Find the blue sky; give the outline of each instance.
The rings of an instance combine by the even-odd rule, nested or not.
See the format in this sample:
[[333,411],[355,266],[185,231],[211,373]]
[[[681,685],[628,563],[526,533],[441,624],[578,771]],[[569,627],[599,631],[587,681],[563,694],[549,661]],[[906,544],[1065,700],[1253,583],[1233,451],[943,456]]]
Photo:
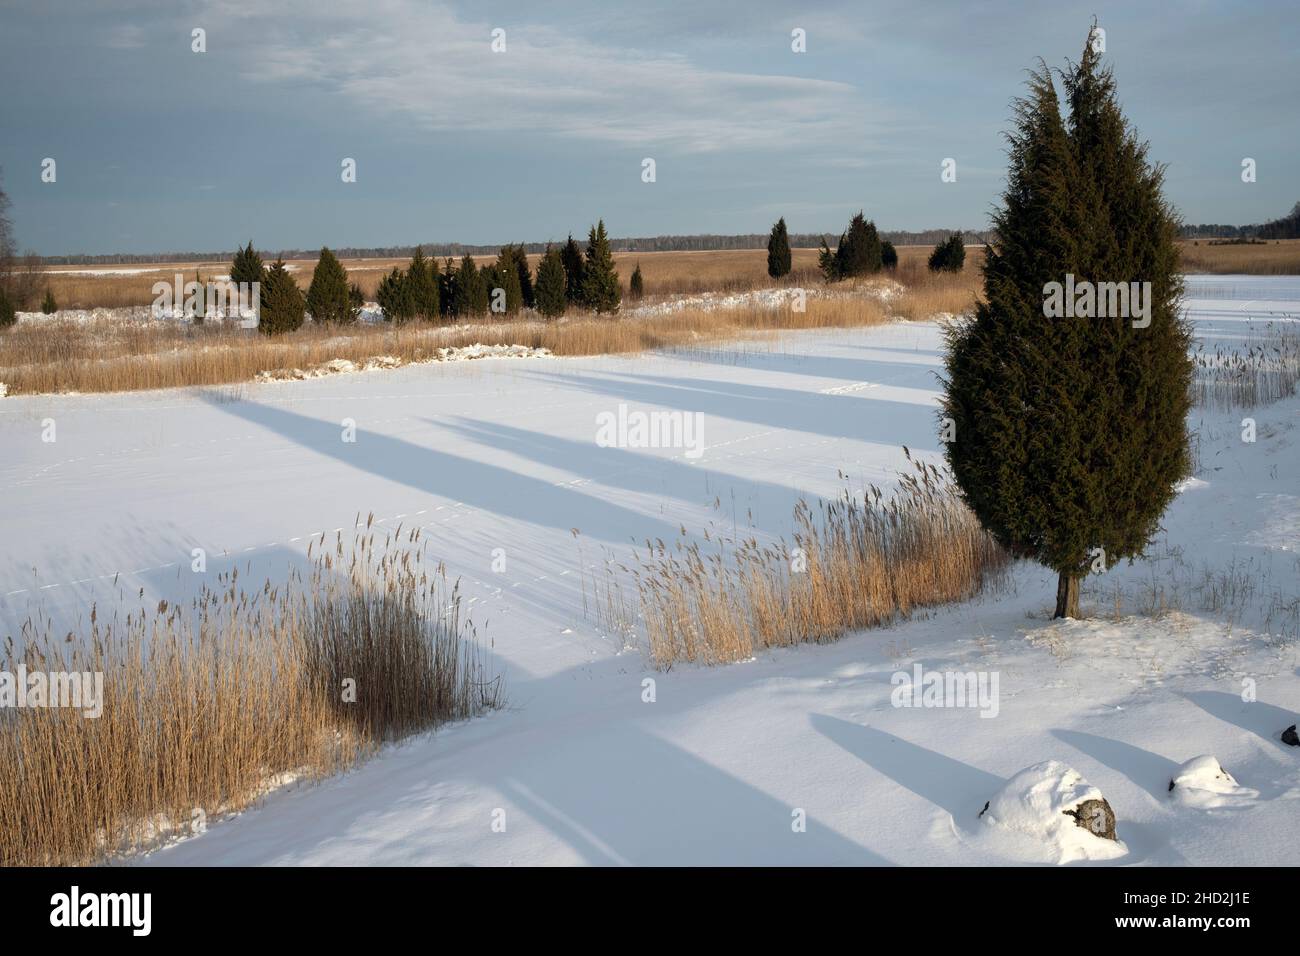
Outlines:
[[[763,232],[782,214],[793,231],[837,233],[859,207],[883,229],[984,228],[1002,182],[1009,103],[1038,56],[1055,66],[1080,54],[1093,13],[1098,15],[1125,110],[1167,170],[1167,194],[1188,221],[1242,224],[1276,218],[1300,198],[1300,20],[1294,2],[1042,2],[824,3],[590,3],[282,0],[277,1],[0,2],[0,160],[19,244],[43,254],[222,250],[251,238],[264,249],[561,239],[603,216],[613,235]],[[1256,183],[1240,181],[1243,156],[1259,164]],[[957,160],[957,182],[941,183],[940,162]],[[357,182],[340,181],[344,157],[357,160]],[[791,52],[791,30],[806,30],[807,53]],[[57,183],[41,183],[41,162],[57,161]],[[206,30],[207,53],[190,51],[194,28]],[[644,157],[656,159],[656,183],[640,180]],[[490,49],[494,28],[505,30],[505,53]]]

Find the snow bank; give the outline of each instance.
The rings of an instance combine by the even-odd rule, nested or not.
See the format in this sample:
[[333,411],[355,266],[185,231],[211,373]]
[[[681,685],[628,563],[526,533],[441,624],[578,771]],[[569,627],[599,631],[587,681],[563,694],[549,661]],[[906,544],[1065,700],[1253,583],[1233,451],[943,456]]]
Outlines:
[[[406,364],[400,357],[388,355],[369,357],[362,362],[336,358],[307,369],[296,368],[283,368],[259,372],[255,378],[256,382],[296,381],[320,378],[336,374],[344,374],[398,368]],[[478,343],[461,347],[438,348],[436,361],[461,361],[489,358],[529,358],[548,357],[552,354],[549,349],[517,345],[486,345]]]
[[736,293],[707,292],[695,295],[682,295],[624,310],[624,316],[640,318],[668,315],[688,310],[711,312],[750,308],[774,310],[788,307],[799,298],[833,300],[868,299],[887,303],[903,294],[904,288],[892,279],[855,288],[838,289],[818,287],[804,288],[790,287],[759,289]]
[[[1007,830],[1040,844],[1058,864],[1080,860],[1107,860],[1127,855],[1128,849],[1122,841],[1101,838],[1075,817],[1081,806],[1089,801],[1105,801],[1101,792],[1087,782],[1079,772],[1058,761],[1048,760],[1026,768],[1012,777],[1000,791],[991,798],[981,817],[988,826]],[[1101,820],[1083,821],[1097,827]]]
[[1170,798],[1186,806],[1207,810],[1212,809],[1236,808],[1248,806],[1260,796],[1258,791],[1240,786],[1237,782],[1221,765],[1217,758],[1211,755],[1202,755],[1193,758],[1182,765],[1174,774],[1169,785]]

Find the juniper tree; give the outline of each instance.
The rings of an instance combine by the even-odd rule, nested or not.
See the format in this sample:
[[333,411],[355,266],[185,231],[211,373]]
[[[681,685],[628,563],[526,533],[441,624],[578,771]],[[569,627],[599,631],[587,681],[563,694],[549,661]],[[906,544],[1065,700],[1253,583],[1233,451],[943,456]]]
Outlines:
[[644,294],[643,276],[638,262],[630,279],[629,286],[629,296],[634,300],[640,300]]
[[792,259],[787,228],[784,218],[782,216],[772,228],[767,247],[767,270],[770,277],[779,278],[790,273],[792,265]]
[[348,294],[349,310],[349,321],[355,321],[358,317],[365,304],[365,298],[362,289],[358,283],[354,282],[349,286]]
[[255,251],[251,239],[245,248],[237,251],[234,256],[230,272],[230,281],[235,284],[246,283],[251,287],[254,282],[259,283],[264,281],[266,272],[262,257]]
[[928,268],[932,271],[939,271],[960,272],[964,266],[965,254],[964,242],[960,233],[954,233],[947,239],[937,243],[928,260]]
[[604,224],[602,218],[590,231],[584,264],[582,301],[585,305],[598,313],[617,313],[621,297],[621,288],[618,275],[614,265]]
[[41,310],[43,314],[49,315],[58,311],[58,307],[52,292],[51,288],[47,287],[41,306]]
[[430,321],[437,321],[440,315],[439,300],[439,281],[437,259],[425,260],[421,246],[417,246],[406,274],[407,290],[415,316]]
[[505,247],[513,261],[517,275],[521,295],[522,307],[532,309],[535,305],[535,291],[533,279],[528,263],[527,252],[525,246],[521,243]]
[[518,265],[513,246],[506,246],[500,250],[495,268],[497,282],[504,292],[505,314],[514,315],[524,306],[523,292],[520,282]]
[[297,330],[304,324],[305,302],[303,295],[282,260],[277,259],[261,281],[259,322],[258,329],[265,335],[278,335]]
[[486,312],[488,305],[488,293],[472,257],[467,254],[461,260],[456,272],[454,283],[455,311],[456,316],[478,316]]
[[402,324],[413,319],[416,313],[416,307],[405,272],[395,267],[381,279],[376,294],[376,298],[386,320]]
[[566,294],[566,276],[561,251],[549,246],[538,266],[535,293],[535,306],[540,313],[549,318],[560,316],[565,312],[568,302]]
[[882,267],[881,243],[874,223],[866,220],[861,211],[852,218],[848,231],[841,234],[836,251],[832,254],[824,239],[819,257],[819,265],[827,281],[834,281],[878,272]]
[[881,256],[882,268],[892,271],[897,268],[898,262],[898,255],[895,247],[890,241],[884,240],[881,244]]
[[[1050,72],[1044,66],[1031,74],[1027,95],[1015,102],[1009,142],[1009,173],[983,267],[984,289],[972,318],[949,327],[942,415],[948,418],[945,454],[963,496],[985,527],[1017,557],[1036,559],[1058,573],[1056,617],[1079,617],[1079,583],[1085,572],[1142,554],[1189,463],[1185,419],[1190,403],[1189,332],[1178,311],[1180,289],[1174,242],[1177,222],[1161,195],[1161,168],[1147,165],[1146,150],[1121,116],[1109,70],[1099,70],[1095,54],[1086,48],[1083,60],[1064,75],[1071,108],[1068,132]],[[1125,315],[1071,319],[1046,317],[1044,303],[1050,283],[1062,283],[1069,274],[1082,281],[1151,281],[1150,325]]]
[[566,274],[566,298],[570,304],[578,305],[582,304],[582,298],[585,274],[585,269],[583,255],[578,245],[570,234],[561,252],[563,266]]
[[349,323],[357,317],[351,299],[346,270],[329,248],[322,247],[306,297],[306,308],[316,323]]
[[14,325],[17,320],[15,308],[9,297],[6,289],[0,284],[0,329]]

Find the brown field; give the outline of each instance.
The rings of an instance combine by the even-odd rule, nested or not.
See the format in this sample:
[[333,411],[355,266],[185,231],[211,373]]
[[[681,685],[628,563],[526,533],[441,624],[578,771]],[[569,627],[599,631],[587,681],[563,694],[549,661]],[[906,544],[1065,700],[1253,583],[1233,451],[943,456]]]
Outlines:
[[[834,285],[835,298],[815,297],[824,286],[818,278],[803,286],[813,291],[805,312],[752,307],[723,310],[686,309],[664,315],[597,317],[577,312],[551,323],[527,317],[467,323],[316,327],[310,324],[297,332],[272,339],[218,323],[196,326],[168,321],[70,320],[25,321],[4,332],[4,348],[0,355],[0,379],[12,394],[117,391],[248,382],[264,371],[312,367],[339,358],[361,363],[379,356],[394,356],[405,363],[435,360],[438,349],[470,345],[525,345],[563,355],[617,354],[691,343],[714,342],[752,333],[788,329],[862,326],[881,323],[893,317],[921,318],[968,309],[978,285],[981,250],[971,249],[963,273],[933,275],[923,266],[928,250],[903,248],[895,278],[904,289],[885,306],[869,293],[887,278]],[[766,274],[765,251],[619,254],[619,267],[624,279],[639,260],[649,289],[645,303],[652,304],[669,290],[727,289],[733,291],[774,286]],[[123,298],[150,297],[148,287],[158,276],[76,277],[80,285],[102,283]],[[798,250],[796,267],[806,270],[816,251]],[[391,265],[385,261],[365,270],[375,278]],[[300,277],[309,272],[310,262],[297,272]]]
[[1264,244],[1210,245],[1210,240],[1183,240],[1179,245],[1185,273],[1287,275],[1300,274],[1300,240],[1274,240]]

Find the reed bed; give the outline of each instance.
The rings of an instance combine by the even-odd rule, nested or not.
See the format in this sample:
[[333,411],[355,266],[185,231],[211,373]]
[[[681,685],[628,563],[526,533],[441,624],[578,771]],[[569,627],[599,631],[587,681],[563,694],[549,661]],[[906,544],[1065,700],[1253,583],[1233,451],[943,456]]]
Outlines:
[[913,461],[914,471],[903,476],[896,493],[888,497],[878,487],[870,487],[858,499],[847,494],[814,508],[800,502],[792,543],[763,544],[753,537],[732,542],[705,534],[705,542],[649,543],[630,569],[639,592],[649,658],[661,669],[681,661],[714,664],[747,660],[761,649],[833,641],[853,630],[884,625],[924,608],[967,599],[1003,579],[1011,558],[981,527],[953,487],[935,467]]
[[1271,240],[1255,243],[1224,243],[1212,244],[1210,240],[1185,240],[1179,243],[1181,269],[1187,273],[1216,274],[1294,275],[1300,274],[1300,240]]
[[804,312],[783,308],[694,309],[659,315],[608,317],[577,315],[549,322],[531,318],[457,324],[359,324],[343,328],[309,324],[291,334],[271,338],[232,325],[210,324],[195,325],[149,318],[144,312],[134,321],[110,320],[23,322],[0,334],[0,380],[11,394],[109,392],[249,382],[263,372],[319,366],[338,358],[362,365],[372,359],[394,357],[402,364],[439,360],[439,349],[476,345],[520,345],[568,356],[624,353],[728,339],[754,331],[866,326],[884,323],[889,317],[879,300],[860,297],[808,298]]
[[1269,322],[1264,342],[1243,348],[1229,348],[1219,345],[1212,353],[1200,348],[1194,355],[1195,368],[1192,388],[1194,404],[1216,410],[1251,408],[1281,400],[1295,394],[1300,380],[1300,325],[1294,322],[1283,324]]
[[92,608],[88,634],[53,634],[47,621],[31,620],[2,649],[4,671],[102,673],[102,714],[95,718],[67,706],[0,710],[0,865],[79,865],[137,852],[198,829],[209,819],[247,807],[276,786],[291,780],[316,778],[352,767],[387,741],[482,713],[502,702],[500,680],[489,680],[473,627],[460,618],[460,595],[440,565],[428,567],[417,532],[390,532],[378,546],[369,525],[347,549],[342,538],[313,540],[311,571],[293,573],[286,582],[245,589],[236,570],[224,573],[185,607],[166,603],[114,613],[108,621]]

